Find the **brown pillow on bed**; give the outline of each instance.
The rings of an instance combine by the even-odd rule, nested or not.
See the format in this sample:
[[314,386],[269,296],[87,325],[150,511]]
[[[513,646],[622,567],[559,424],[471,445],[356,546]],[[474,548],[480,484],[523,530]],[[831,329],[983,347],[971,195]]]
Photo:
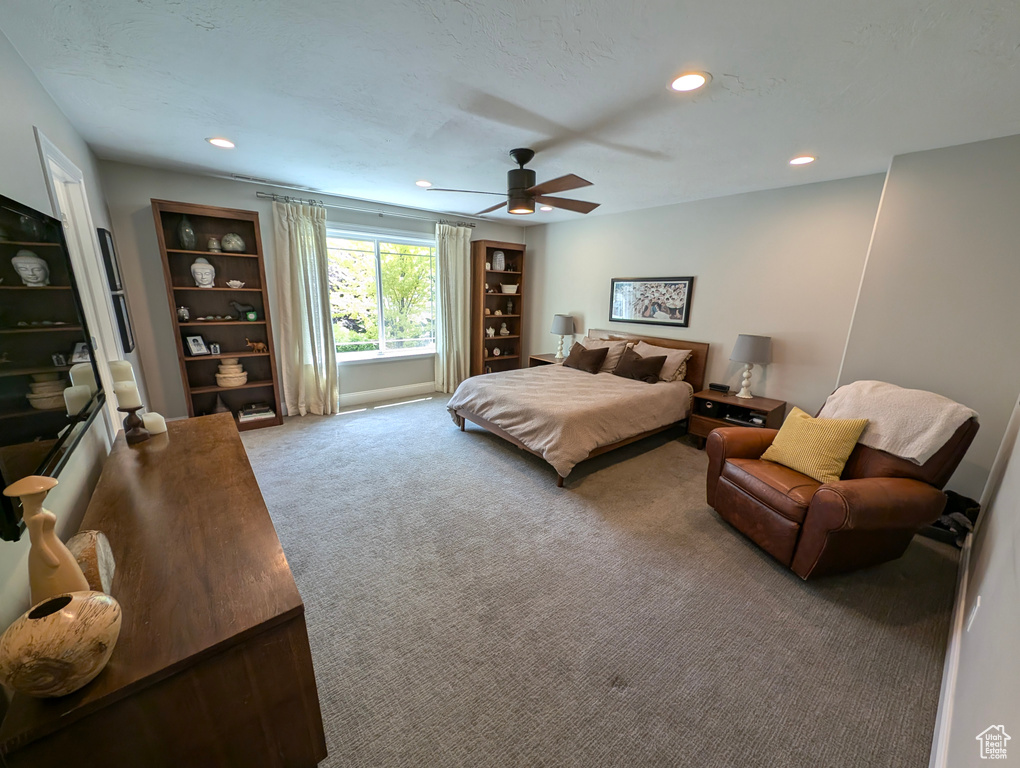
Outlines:
[[567,358],[563,362],[564,367],[569,367],[584,371],[593,374],[598,373],[609,351],[608,347],[605,347],[589,350],[579,343],[575,342],[572,347]]
[[659,381],[659,372],[666,360],[666,356],[651,356],[642,358],[639,354],[632,349],[627,349],[613,372],[614,375],[642,381],[653,384]]

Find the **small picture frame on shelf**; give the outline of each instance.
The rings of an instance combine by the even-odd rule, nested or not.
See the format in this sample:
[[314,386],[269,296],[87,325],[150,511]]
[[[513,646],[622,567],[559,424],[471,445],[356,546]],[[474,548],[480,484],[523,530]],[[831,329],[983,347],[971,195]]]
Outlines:
[[219,355],[221,352],[221,347],[219,343],[211,342],[209,345],[210,353],[213,355]]
[[185,337],[186,345],[191,356],[200,356],[209,355],[210,351],[203,336],[199,335],[190,335]]
[[86,342],[77,342],[75,345],[72,353],[70,362],[74,364],[80,363],[91,362],[92,358],[89,346]]
[[51,357],[52,362],[55,367],[63,367],[67,366],[67,359],[65,355],[61,354],[52,354]]

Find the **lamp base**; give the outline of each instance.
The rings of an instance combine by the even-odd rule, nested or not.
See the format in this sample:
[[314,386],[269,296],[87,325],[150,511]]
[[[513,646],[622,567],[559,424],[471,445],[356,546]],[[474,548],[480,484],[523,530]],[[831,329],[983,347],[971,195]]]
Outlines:
[[754,397],[750,390],[750,383],[753,364],[751,363],[746,363],[743,374],[742,387],[735,397],[746,399],[750,399]]
[[565,357],[563,353],[564,337],[563,335],[559,335],[559,342],[557,352],[554,359],[559,360],[563,360]]

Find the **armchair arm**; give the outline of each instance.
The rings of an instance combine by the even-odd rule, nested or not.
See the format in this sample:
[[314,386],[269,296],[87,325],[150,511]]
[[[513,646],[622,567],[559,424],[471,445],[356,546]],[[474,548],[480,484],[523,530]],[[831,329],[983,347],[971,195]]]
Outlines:
[[727,427],[714,429],[707,438],[706,451],[709,458],[709,465],[707,477],[707,499],[710,506],[714,507],[715,489],[726,458],[743,458],[758,459],[771,444],[779,430],[774,429],[741,427]]
[[806,515],[791,568],[804,578],[811,574],[835,572],[881,562],[900,556],[916,531],[938,518],[946,504],[946,496],[939,490],[921,481],[905,478],[876,477],[845,480],[823,485],[815,492]]

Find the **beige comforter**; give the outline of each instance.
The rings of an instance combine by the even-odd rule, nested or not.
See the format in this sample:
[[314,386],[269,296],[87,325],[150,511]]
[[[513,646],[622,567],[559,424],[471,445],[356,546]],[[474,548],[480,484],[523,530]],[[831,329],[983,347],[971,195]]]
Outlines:
[[594,449],[684,419],[690,410],[693,389],[685,382],[648,384],[607,373],[591,374],[557,364],[477,376],[462,382],[447,405],[455,423],[460,427],[463,420],[455,411],[461,409],[481,417],[501,428],[540,455],[564,477]]

